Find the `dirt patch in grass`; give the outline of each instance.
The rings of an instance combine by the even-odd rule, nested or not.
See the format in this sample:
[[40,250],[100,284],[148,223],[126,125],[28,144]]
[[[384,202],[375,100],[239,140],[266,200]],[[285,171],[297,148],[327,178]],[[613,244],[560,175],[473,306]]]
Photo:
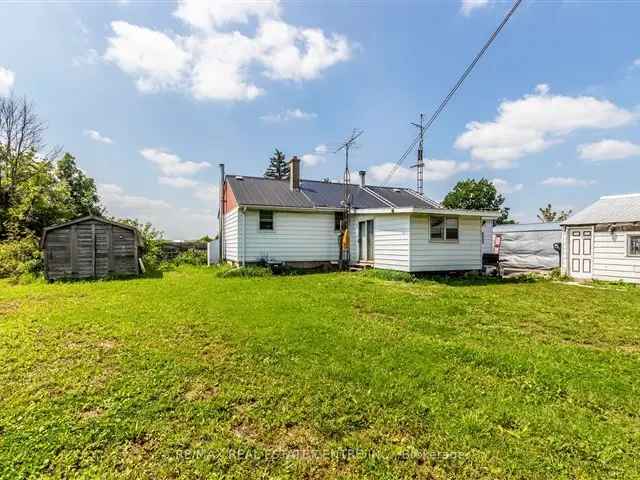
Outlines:
[[198,382],[191,385],[189,389],[184,396],[186,400],[191,401],[206,401],[218,396],[219,392],[219,388],[217,386],[207,385],[203,383]]
[[111,350],[117,347],[118,343],[114,340],[103,340],[98,343],[98,347],[105,350]]
[[103,415],[103,410],[99,408],[98,408],[87,410],[80,412],[79,416],[80,420],[89,420],[97,418]]
[[14,313],[18,311],[20,307],[20,303],[16,301],[11,301],[9,302],[4,302],[0,303],[0,317],[6,315],[8,315]]

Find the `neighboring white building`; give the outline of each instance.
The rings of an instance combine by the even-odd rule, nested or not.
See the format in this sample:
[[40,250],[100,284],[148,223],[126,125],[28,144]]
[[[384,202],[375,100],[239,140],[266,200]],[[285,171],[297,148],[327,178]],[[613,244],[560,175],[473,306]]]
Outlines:
[[561,272],[577,279],[592,279],[640,283],[640,194],[631,194],[627,195],[606,196],[562,223],[563,231]]
[[[340,223],[343,215],[344,184],[305,180],[300,180],[299,161],[296,157],[290,162],[290,180],[275,180],[266,178],[226,175],[222,186],[223,240],[223,259],[240,265],[266,261],[305,266],[335,263],[339,260]],[[365,172],[360,172],[360,184],[348,186],[351,207],[350,216],[350,256],[352,264],[364,264],[379,268],[412,272],[481,270],[483,249],[482,234],[483,220],[492,221],[499,216],[499,212],[452,210],[409,189],[373,186],[365,184]]]

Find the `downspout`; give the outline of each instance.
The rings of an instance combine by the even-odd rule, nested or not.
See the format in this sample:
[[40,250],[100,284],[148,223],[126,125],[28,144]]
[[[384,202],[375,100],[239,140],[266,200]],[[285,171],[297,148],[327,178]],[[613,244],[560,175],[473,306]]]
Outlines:
[[243,206],[243,244],[242,267],[246,266],[246,214],[247,208]]
[[219,263],[221,264],[224,263],[224,210],[225,171],[225,167],[223,163],[219,163],[220,174],[219,197],[219,221],[218,244]]

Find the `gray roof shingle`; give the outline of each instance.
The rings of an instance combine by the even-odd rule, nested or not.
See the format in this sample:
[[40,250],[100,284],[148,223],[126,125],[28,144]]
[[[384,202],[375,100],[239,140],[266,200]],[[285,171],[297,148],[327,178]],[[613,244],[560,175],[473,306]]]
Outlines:
[[602,197],[597,201],[588,207],[572,216],[561,224],[566,225],[583,225],[603,223],[613,223],[636,222],[640,221],[640,194],[608,196]]

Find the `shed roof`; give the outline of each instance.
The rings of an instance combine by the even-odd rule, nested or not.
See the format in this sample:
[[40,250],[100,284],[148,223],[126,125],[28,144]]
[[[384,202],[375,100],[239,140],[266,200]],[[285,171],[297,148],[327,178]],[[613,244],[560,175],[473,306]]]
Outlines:
[[99,222],[116,226],[126,229],[131,230],[135,233],[136,239],[139,246],[143,246],[143,240],[137,228],[131,225],[107,219],[101,216],[93,215],[90,215],[78,218],[73,220],[59,224],[47,227],[44,229],[40,244],[42,249],[44,245],[47,234],[51,231],[69,226],[89,220],[94,220]]
[[[341,209],[344,196],[344,184],[339,183],[309,180],[300,180],[300,191],[291,191],[288,180],[279,180],[261,177],[227,175],[226,179],[234,194],[238,205],[255,206],[266,206],[296,208],[318,208]],[[360,209],[413,207],[418,208],[443,208],[440,204],[432,200],[422,197],[410,189],[388,187],[349,185],[353,208]]]
[[604,196],[594,203],[583,210],[577,213],[562,223],[562,225],[584,225],[606,223],[611,223],[634,222],[640,221],[640,193],[623,195]]

